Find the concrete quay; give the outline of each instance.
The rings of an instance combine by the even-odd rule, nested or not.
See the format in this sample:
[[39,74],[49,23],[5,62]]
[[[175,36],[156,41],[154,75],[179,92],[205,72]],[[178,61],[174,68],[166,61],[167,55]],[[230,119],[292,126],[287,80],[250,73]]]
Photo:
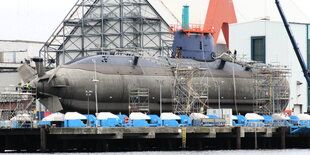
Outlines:
[[99,127],[97,128],[30,128],[8,129],[0,129],[0,149],[3,153],[6,150],[13,150],[17,152],[69,152],[81,152],[132,151],[181,150],[207,150],[230,149],[274,149],[297,148],[310,148],[310,135],[291,135],[288,127],[113,127],[111,128]]

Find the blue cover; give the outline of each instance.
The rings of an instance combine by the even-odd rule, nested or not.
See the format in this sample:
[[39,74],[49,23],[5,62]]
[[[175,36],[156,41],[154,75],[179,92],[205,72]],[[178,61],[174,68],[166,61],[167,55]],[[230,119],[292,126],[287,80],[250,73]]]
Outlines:
[[247,122],[247,120],[245,116],[241,115],[235,115],[238,119],[237,123],[239,127],[240,126],[245,126]]
[[44,125],[47,126],[51,126],[51,121],[39,121],[38,125],[36,126],[40,127]]
[[264,122],[265,126],[272,126],[274,121],[273,117],[269,115],[262,115],[263,118],[264,116]]
[[238,118],[235,120],[234,119],[232,125],[235,126],[245,126],[245,125],[247,121],[247,119],[242,115],[233,115]]
[[300,123],[299,122],[299,118],[297,116],[293,115],[289,116],[290,118],[290,124],[294,126],[298,126]]
[[310,134],[310,126],[303,126],[301,127],[292,127],[291,130],[291,134],[295,134],[299,133],[306,134]]
[[197,119],[199,120],[193,120],[192,122],[192,126],[202,126],[203,125],[201,120]]
[[299,120],[299,125],[302,126],[310,126],[310,120]]
[[162,126],[162,122],[159,116],[155,115],[147,115],[150,116],[151,120],[150,119],[149,126],[152,127],[161,127]]
[[127,122],[129,123],[125,123],[125,118],[128,118],[129,119],[127,115],[121,114],[120,115],[116,115],[120,118],[121,122],[121,126],[126,127],[132,126],[130,123],[130,121]]
[[13,121],[13,128],[28,128],[32,127],[32,123],[28,121],[27,122],[21,121]]
[[137,120],[131,120],[132,127],[149,127],[149,126],[148,122],[144,119],[139,119]]
[[99,120],[99,123],[101,127],[115,127],[122,126],[122,122],[121,119],[117,118],[110,118],[103,120]]
[[181,121],[180,126],[186,126],[184,127],[192,126],[192,119],[186,115],[179,115],[177,116],[181,117]]
[[86,127],[86,124],[83,123],[82,120],[78,119],[74,120],[64,120],[64,127]]
[[214,119],[218,119],[219,117],[215,115],[207,115],[208,117]]
[[257,126],[255,127],[263,127],[264,125],[264,123],[260,120],[247,120],[247,122],[245,126],[249,126],[253,127]]
[[163,126],[172,127],[179,127],[179,124],[177,120],[173,119],[169,120],[162,120],[162,124]]
[[[89,121],[91,122],[89,122],[91,127],[96,127],[96,120],[97,120],[95,116],[92,114],[88,115],[87,114],[83,115],[86,116],[87,120],[89,117]],[[99,122],[98,123],[99,125]],[[87,123],[86,124],[87,126]]]

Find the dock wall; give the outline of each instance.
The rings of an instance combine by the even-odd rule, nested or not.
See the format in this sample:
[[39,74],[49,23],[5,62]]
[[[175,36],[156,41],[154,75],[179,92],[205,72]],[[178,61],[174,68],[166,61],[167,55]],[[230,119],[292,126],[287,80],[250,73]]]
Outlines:
[[296,148],[310,148],[310,135],[291,135],[288,127],[199,127],[133,127],[129,128],[123,127],[107,128],[101,127],[99,128],[40,128],[0,129],[0,151],[11,150],[18,152],[22,151],[29,152],[85,152],[126,151],[132,151],[185,150],[212,150],[235,149],[273,149]]

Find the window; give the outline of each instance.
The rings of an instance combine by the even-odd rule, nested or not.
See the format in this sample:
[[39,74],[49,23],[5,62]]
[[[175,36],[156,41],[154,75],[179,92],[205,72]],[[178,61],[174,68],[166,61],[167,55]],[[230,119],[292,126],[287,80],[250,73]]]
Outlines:
[[265,40],[265,36],[261,36],[257,37],[252,37],[251,40],[251,53],[252,51],[251,56],[252,60],[257,61],[264,63],[266,62],[265,59],[266,55]]

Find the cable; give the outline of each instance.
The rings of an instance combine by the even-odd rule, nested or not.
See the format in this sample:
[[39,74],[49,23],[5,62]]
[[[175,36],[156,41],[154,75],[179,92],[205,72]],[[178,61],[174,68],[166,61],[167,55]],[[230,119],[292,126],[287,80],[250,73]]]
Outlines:
[[234,100],[236,113],[238,116],[238,110],[236,98],[236,88],[235,73],[235,68],[234,70],[235,66],[235,62],[234,64],[235,59],[233,57],[233,80],[234,94]]

